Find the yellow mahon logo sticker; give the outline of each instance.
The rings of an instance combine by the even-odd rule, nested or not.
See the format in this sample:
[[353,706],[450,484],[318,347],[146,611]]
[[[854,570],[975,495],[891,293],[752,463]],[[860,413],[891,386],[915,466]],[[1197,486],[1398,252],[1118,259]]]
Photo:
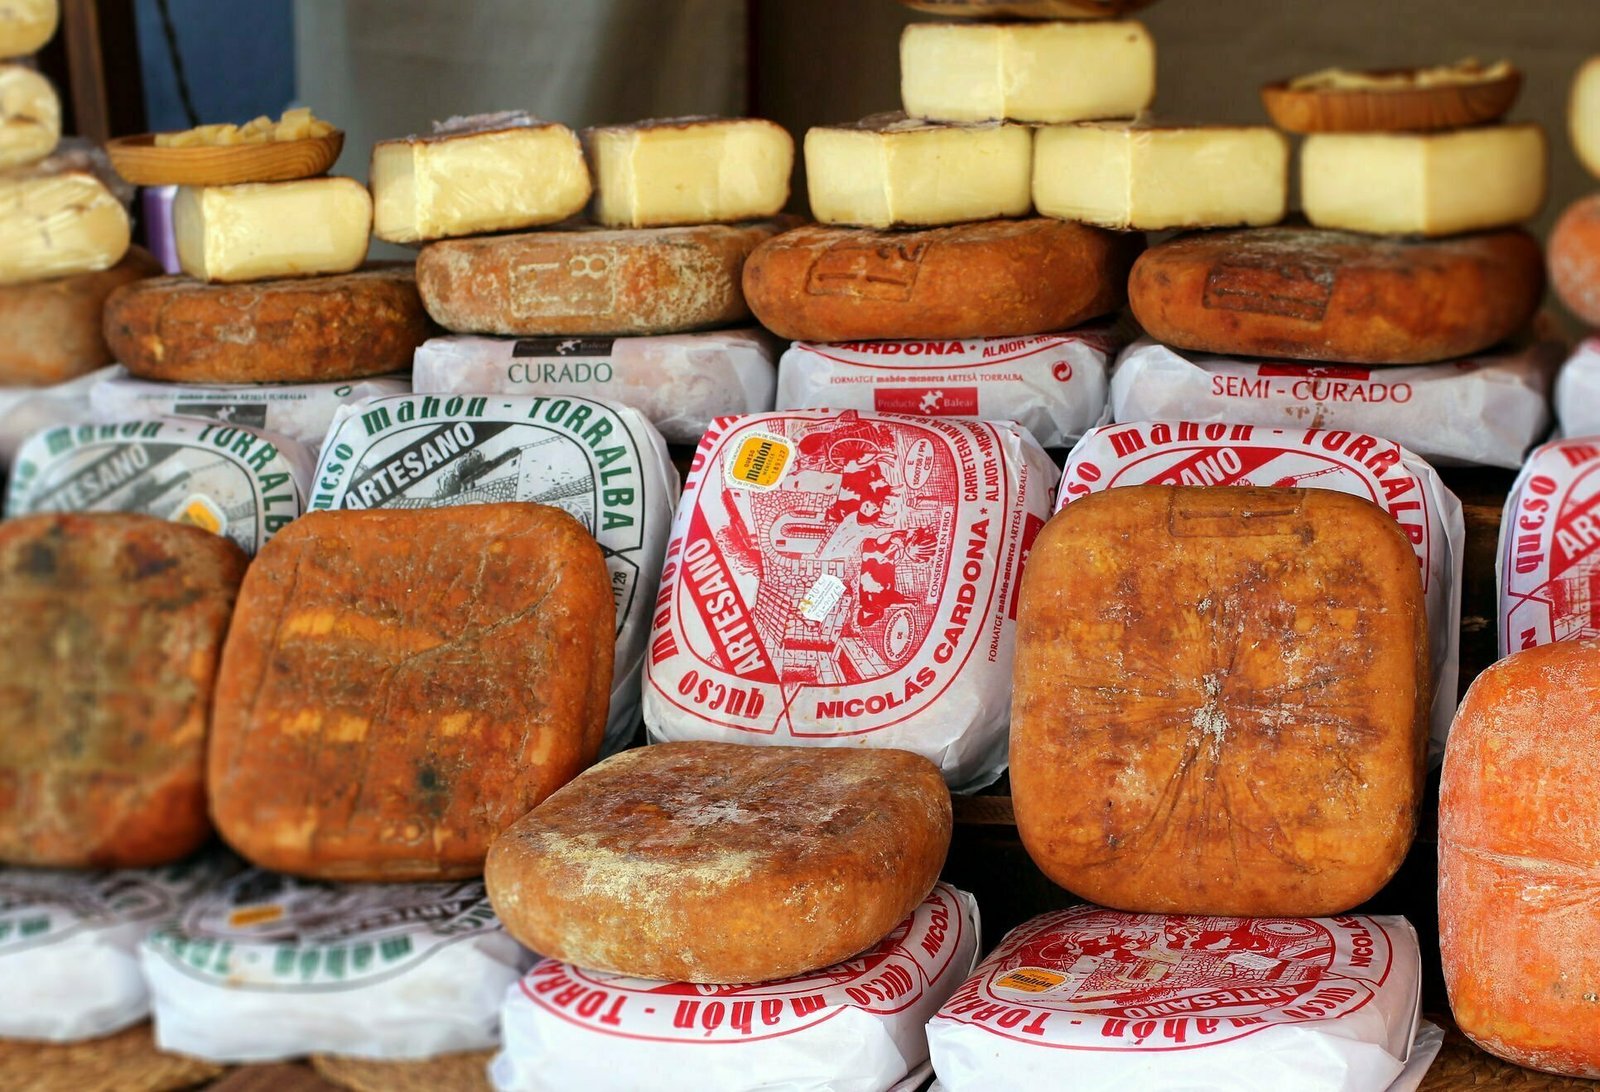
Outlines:
[[195,526],[215,534],[221,534],[226,530],[227,517],[218,505],[208,497],[196,494],[190,497],[182,504],[172,518],[174,522]]
[[1047,992],[1066,981],[1067,976],[1058,972],[1046,969],[1033,967],[1024,967],[1011,970],[994,982],[994,987],[1020,992],[1036,994]]
[[772,489],[780,483],[793,462],[794,447],[787,438],[765,433],[752,433],[742,438],[725,463],[725,476],[728,484],[734,487],[757,490]]
[[243,928],[276,922],[283,917],[283,907],[276,904],[265,904],[263,905],[242,907],[231,912],[228,918],[229,926],[236,928]]

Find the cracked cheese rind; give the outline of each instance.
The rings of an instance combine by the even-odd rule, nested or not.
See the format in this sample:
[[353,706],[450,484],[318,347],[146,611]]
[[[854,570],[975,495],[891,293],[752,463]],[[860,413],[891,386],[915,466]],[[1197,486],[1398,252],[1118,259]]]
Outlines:
[[594,219],[607,227],[634,228],[702,224],[766,218],[778,214],[787,200],[794,159],[794,140],[784,128],[764,119],[676,118],[589,129],[583,133],[595,181]]

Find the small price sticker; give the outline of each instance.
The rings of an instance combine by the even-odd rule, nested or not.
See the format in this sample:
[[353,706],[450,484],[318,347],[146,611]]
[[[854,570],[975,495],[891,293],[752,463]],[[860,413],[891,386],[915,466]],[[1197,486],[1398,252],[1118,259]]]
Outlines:
[[833,611],[843,597],[845,590],[845,583],[837,577],[827,573],[820,574],[798,605],[799,613],[809,621],[817,623],[823,622]]
[[756,490],[770,490],[780,483],[793,462],[794,446],[787,438],[767,433],[753,433],[742,437],[725,462],[725,477],[728,484],[735,487]]

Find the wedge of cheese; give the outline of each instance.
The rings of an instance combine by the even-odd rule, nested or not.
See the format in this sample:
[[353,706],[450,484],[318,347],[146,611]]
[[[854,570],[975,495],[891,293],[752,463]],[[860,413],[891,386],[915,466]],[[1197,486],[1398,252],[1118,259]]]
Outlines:
[[901,86],[904,109],[909,116],[952,121],[1002,119],[1051,123],[1132,116],[1149,106],[1155,93],[1155,52],[1152,37],[1141,23],[1130,21],[1107,22],[975,23],[909,23],[900,42]]
[[1031,206],[1032,132],[1025,126],[996,123],[956,125],[916,120],[897,113],[875,115],[851,125],[816,127],[807,132],[804,147],[809,198],[814,218],[823,223],[868,227],[929,226],[1026,215]]
[[32,68],[14,64],[0,64],[0,169],[29,164],[48,156],[56,148],[61,133],[61,108],[58,96],[48,79]]
[[1121,229],[1158,230],[1173,228],[1271,224],[1283,219],[1287,204],[1289,145],[1283,134],[1266,126],[1160,126],[1139,122],[1093,122],[1040,128],[1035,135],[1033,202],[1043,215]]
[[524,228],[557,222],[580,212],[591,196],[590,176],[578,137],[568,127],[516,112],[457,119],[438,125],[434,134],[378,142],[373,149],[370,178],[374,200],[374,233],[386,242],[405,243]]
[[20,57],[34,53],[44,46],[56,32],[60,15],[58,0],[0,0],[0,58]]
[[130,248],[130,220],[123,205],[92,174],[71,172],[51,175],[24,174],[0,178],[0,285],[21,283],[107,269],[117,264]]
[[604,226],[632,228],[703,224],[763,218],[777,214],[788,199],[794,156],[794,140],[780,125],[761,119],[695,118],[654,120],[585,130],[584,139],[596,190],[594,219]]
[[1534,122],[1433,133],[1321,133],[1308,136],[1301,151],[1301,199],[1306,216],[1314,226],[1384,234],[1445,235],[1515,225],[1536,215],[1546,199],[1548,180],[1548,150],[1543,128]]
[[1593,175],[1600,178],[1600,55],[1585,61],[1574,80],[1568,102],[1568,119],[1569,133],[1575,153],[1586,169]]
[[365,187],[351,178],[325,177],[293,181],[210,187],[180,187],[174,204],[173,220],[180,267],[189,275],[208,282],[235,282],[350,272],[360,266],[367,254],[372,216],[372,201]]

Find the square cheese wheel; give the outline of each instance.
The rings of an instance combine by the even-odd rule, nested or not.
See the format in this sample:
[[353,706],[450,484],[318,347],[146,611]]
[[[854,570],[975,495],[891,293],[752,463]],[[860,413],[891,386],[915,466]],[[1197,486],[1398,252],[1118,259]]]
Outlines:
[[0,522],[0,738],[0,862],[49,867],[144,867],[178,861],[209,837],[204,788],[204,758],[214,679],[234,599],[246,566],[245,553],[222,537],[147,516],[124,514],[51,514]]
[[293,523],[263,549],[244,584],[218,680],[208,781],[213,816],[223,837],[253,864],[316,878],[398,881],[465,878],[479,873],[491,837],[594,761],[601,743],[612,671],[614,620],[611,586],[599,546],[571,515],[543,505],[504,503],[432,509],[314,512]]
[[1041,532],[1024,573],[1013,701],[1011,776],[1018,829],[1027,850],[1046,875],[1081,897],[1119,909],[1142,912],[1302,916],[1342,912],[1375,894],[1397,869],[1412,842],[1421,793],[1430,689],[1424,596],[1413,549],[1395,522],[1371,501],[1322,490],[1133,486],[1090,495],[1067,506]]

